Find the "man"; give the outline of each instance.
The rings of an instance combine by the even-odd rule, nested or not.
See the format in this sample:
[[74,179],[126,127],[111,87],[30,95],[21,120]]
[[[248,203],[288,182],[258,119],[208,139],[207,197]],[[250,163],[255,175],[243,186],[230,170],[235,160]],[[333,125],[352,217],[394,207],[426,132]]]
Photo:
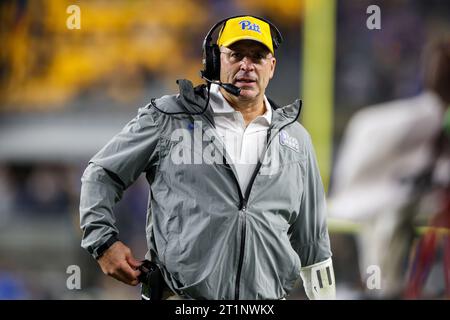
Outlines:
[[[139,111],[138,115],[91,160],[83,176],[80,207],[83,236],[82,244],[98,261],[104,273],[131,285],[138,285],[140,262],[135,259],[128,247],[117,239],[118,231],[114,223],[113,208],[125,189],[144,171],[150,186],[147,226],[148,251],[147,258],[161,270],[166,285],[179,297],[189,299],[285,299],[301,274],[309,298],[334,298],[335,287],[326,217],[325,197],[310,137],[306,131],[297,121],[300,111],[300,101],[281,108],[265,97],[265,90],[275,71],[274,49],[280,43],[281,36],[276,28],[265,20],[251,16],[240,16],[223,20],[210,30],[204,42],[205,68],[202,74],[211,85],[193,88],[190,81],[179,80],[180,93],[154,100]],[[212,32],[220,26],[221,30],[216,44],[210,43]],[[277,32],[277,41],[272,35]]]

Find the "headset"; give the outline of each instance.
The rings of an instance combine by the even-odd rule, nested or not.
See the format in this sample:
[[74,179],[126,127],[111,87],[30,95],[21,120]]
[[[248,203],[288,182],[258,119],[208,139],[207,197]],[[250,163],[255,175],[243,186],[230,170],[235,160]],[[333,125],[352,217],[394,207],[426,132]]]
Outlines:
[[203,59],[202,61],[204,69],[200,72],[201,77],[208,82],[217,84],[222,87],[227,91],[238,97],[241,90],[234,85],[220,82],[220,49],[218,45],[212,42],[212,36],[216,29],[225,27],[226,22],[231,19],[241,17],[250,16],[265,22],[270,26],[272,40],[274,51],[282,44],[283,40],[281,33],[276,26],[266,19],[257,16],[249,15],[239,15],[235,16],[229,17],[218,22],[211,28],[205,37],[203,42],[202,49]]
[[230,83],[222,83],[220,80],[220,49],[218,45],[212,42],[212,37],[215,30],[222,26],[224,27],[227,21],[234,18],[249,16],[256,18],[267,23],[270,27],[274,51],[278,48],[283,41],[281,33],[276,26],[266,19],[257,16],[249,15],[239,15],[235,16],[229,17],[218,22],[210,29],[204,39],[202,47],[203,60],[202,61],[204,69],[200,71],[200,76],[208,83],[207,88],[207,100],[201,111],[197,112],[166,112],[156,107],[153,98],[151,101],[152,106],[164,114],[173,115],[183,114],[200,115],[204,113],[209,105],[210,95],[210,84],[213,83],[219,85],[232,95],[239,96],[241,89]]

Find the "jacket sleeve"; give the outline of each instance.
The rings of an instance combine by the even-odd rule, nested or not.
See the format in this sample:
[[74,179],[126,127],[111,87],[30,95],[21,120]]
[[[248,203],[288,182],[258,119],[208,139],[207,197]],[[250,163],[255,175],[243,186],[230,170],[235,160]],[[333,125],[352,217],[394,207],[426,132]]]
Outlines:
[[81,246],[96,258],[108,242],[117,237],[119,231],[115,225],[114,206],[122,197],[124,190],[130,186],[139,176],[142,172],[151,170],[157,160],[157,149],[159,134],[157,119],[157,115],[150,105],[139,109],[137,116],[131,121],[91,159],[81,178],[82,183],[80,197],[80,226],[83,232]]
[[307,133],[303,151],[305,156],[305,160],[303,168],[303,191],[301,197],[301,203],[298,216],[289,229],[290,240],[292,246],[299,256],[303,268],[323,261],[331,257],[330,243],[326,219],[327,215],[326,200],[323,186],[315,154],[310,136]]

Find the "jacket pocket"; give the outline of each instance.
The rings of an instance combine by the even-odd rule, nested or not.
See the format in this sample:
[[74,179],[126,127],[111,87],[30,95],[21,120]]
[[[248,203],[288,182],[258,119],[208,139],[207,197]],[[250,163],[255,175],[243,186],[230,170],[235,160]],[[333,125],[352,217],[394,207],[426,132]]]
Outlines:
[[290,242],[289,237],[287,233],[289,225],[282,217],[276,216],[273,223],[274,228],[276,229],[280,239],[284,254],[282,254],[282,259],[280,259],[280,265],[279,267],[281,271],[280,278],[283,289],[288,294],[293,288],[295,283],[300,276],[300,270],[301,266],[300,259],[298,255],[293,248]]

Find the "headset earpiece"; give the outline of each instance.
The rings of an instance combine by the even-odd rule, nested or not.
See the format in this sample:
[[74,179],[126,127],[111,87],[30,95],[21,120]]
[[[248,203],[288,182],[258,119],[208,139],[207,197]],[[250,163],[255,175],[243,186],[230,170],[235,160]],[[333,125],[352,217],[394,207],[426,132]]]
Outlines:
[[211,47],[211,80],[219,80],[220,78],[220,49],[218,45],[214,43]]
[[218,45],[213,43],[212,44],[210,39],[209,41],[205,41],[205,43],[203,46],[203,68],[204,68],[201,72],[202,76],[208,79],[213,80],[219,80],[220,76],[220,49]]
[[201,76],[209,79],[211,75],[212,62],[211,45],[209,44],[204,44],[203,47],[203,69],[201,72]]

